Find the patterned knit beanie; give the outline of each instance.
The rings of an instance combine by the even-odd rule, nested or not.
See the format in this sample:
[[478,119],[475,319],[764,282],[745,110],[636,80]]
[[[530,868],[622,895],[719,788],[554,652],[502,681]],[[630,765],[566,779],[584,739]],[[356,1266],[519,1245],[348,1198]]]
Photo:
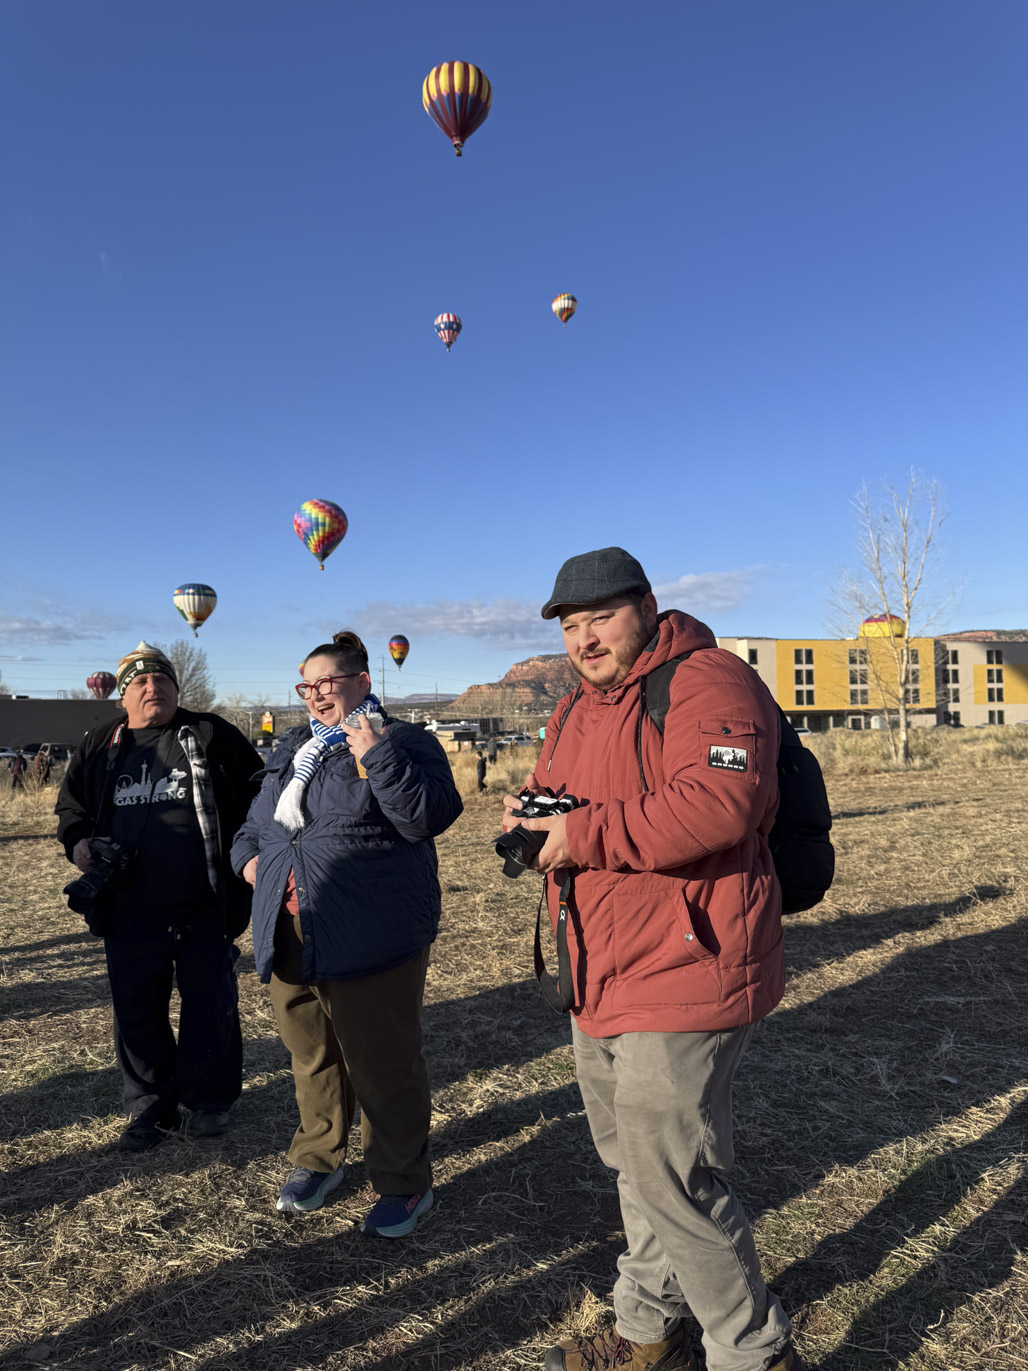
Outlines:
[[163,674],[168,676],[178,688],[178,682],[173,664],[161,650],[141,640],[136,648],[122,658],[118,665],[116,674],[118,694],[123,697],[128,686],[138,674]]

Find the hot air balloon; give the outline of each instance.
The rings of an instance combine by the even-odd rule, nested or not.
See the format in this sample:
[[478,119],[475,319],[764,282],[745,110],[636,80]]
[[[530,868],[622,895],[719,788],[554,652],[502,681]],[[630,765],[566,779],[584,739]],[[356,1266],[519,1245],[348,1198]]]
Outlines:
[[441,313],[434,321],[434,327],[439,337],[444,343],[448,352],[462,330],[462,321],[456,314],[448,313]]
[[490,112],[492,93],[491,83],[481,70],[472,64],[460,61],[450,61],[438,65],[428,74],[423,84],[423,107],[454,145],[457,157],[462,156],[463,143],[484,121]]
[[293,516],[293,523],[296,534],[318,561],[319,569],[323,570],[325,560],[342,540],[348,530],[348,521],[345,512],[333,502],[321,499],[312,499],[304,502]]
[[398,669],[402,668],[403,663],[409,652],[409,641],[404,635],[398,634],[389,639],[388,650]]
[[198,629],[203,624],[213,611],[217,603],[217,595],[211,586],[201,583],[187,583],[177,588],[173,597],[174,606],[193,630],[194,638]]
[[859,630],[859,637],[897,637],[901,638],[905,636],[906,628],[904,620],[898,616],[891,614],[882,614],[867,618],[862,623]]
[[117,683],[115,675],[107,671],[98,671],[86,678],[86,685],[92,697],[98,700],[103,700],[108,698],[115,688]]
[[554,313],[565,327],[568,319],[574,314],[577,308],[577,298],[568,293],[562,293],[555,297],[551,306]]

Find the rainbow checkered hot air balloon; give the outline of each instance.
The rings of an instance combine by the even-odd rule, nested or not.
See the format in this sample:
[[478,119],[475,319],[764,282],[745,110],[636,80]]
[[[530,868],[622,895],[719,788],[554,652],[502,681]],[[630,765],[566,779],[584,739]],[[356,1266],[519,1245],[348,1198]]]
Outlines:
[[440,64],[431,70],[423,84],[423,107],[454,145],[457,157],[461,156],[465,140],[484,122],[490,111],[492,94],[491,83],[481,70],[471,63],[459,61],[448,61]]
[[104,700],[108,698],[115,688],[117,683],[115,675],[108,671],[97,671],[86,678],[86,686],[93,698],[100,700]]
[[389,639],[388,650],[398,669],[402,668],[403,663],[409,652],[409,641],[403,634],[398,634]]
[[447,353],[462,330],[462,321],[458,315],[451,313],[442,313],[435,318],[434,327],[440,339],[445,344]]
[[213,611],[217,603],[217,595],[211,586],[201,583],[186,583],[177,588],[172,598],[176,609],[193,630],[194,638],[198,629],[203,624]]
[[577,308],[577,298],[568,293],[561,293],[554,298],[551,305],[553,312],[565,327],[568,319],[574,314]]
[[304,502],[293,516],[293,525],[297,535],[318,561],[320,570],[324,570],[324,561],[339,544],[347,532],[348,524],[347,516],[341,507],[330,501],[322,499],[312,499]]

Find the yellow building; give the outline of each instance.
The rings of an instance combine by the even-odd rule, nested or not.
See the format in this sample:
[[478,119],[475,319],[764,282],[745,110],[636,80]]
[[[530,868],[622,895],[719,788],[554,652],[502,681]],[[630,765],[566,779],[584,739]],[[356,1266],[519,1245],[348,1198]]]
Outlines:
[[[768,638],[718,638],[718,645],[736,653],[755,669],[791,722],[819,732],[838,727],[861,728],[884,725],[886,714],[895,717],[898,697],[895,651],[903,645],[902,620],[871,620],[858,638],[844,639],[777,640]],[[907,701],[911,725],[1006,725],[1028,721],[1028,632],[996,630],[911,639]]]
[[[862,728],[871,726],[871,719],[895,712],[898,702],[898,679],[895,654],[903,642],[897,635],[875,633],[845,640],[827,639],[780,640],[747,638],[718,638],[719,646],[735,652],[755,668],[790,721],[818,732],[837,727]],[[907,701],[913,723],[920,725],[936,723],[936,697],[935,644],[932,638],[914,638],[908,644],[910,656]]]

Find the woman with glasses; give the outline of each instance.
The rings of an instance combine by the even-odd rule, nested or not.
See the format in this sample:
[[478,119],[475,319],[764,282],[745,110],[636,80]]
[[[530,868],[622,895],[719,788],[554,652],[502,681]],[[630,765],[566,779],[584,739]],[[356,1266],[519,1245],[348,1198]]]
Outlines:
[[388,718],[372,691],[366,650],[357,635],[344,631],[306,656],[296,689],[310,711],[309,725],[291,731],[268,761],[262,786],[232,847],[232,867],[254,886],[253,941],[258,975],[268,986],[280,1034],[291,1055],[300,1122],[288,1153],[293,1169],[278,1198],[278,1210],[313,1211],[341,1183],[350,1123],[359,1101],[364,1162],[379,1197],[360,1227],[367,1234],[396,1238],[410,1232],[432,1203],[428,1137],[431,1103],[422,1047],[420,1013],[430,946],[438,929],[441,904],[434,839],[455,821],[462,809],[448,760],[436,739],[414,725]]

